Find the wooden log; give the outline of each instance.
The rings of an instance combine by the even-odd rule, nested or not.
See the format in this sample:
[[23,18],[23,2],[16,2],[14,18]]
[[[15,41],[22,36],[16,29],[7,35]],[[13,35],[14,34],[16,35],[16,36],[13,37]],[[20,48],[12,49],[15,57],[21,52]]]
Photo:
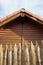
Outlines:
[[29,53],[29,49],[27,43],[25,43],[24,54],[24,62],[25,64],[23,65],[30,65],[30,60]]
[[0,46],[0,65],[3,65],[3,48],[1,43]]
[[8,65],[12,65],[12,45],[10,44],[8,52]]
[[37,42],[36,44],[36,50],[37,54],[38,64],[41,65],[41,59],[40,52],[40,48]]
[[21,43],[19,43],[18,46],[18,65],[21,65],[21,60],[22,62],[21,57]]
[[16,43],[14,46],[14,53],[13,58],[14,56],[13,62],[14,60],[13,65],[18,65],[17,58],[17,51],[18,49]]
[[6,45],[6,47],[4,57],[4,64],[2,65],[7,65],[7,57],[8,49],[8,45]]
[[21,60],[22,65],[24,65],[24,40],[23,38],[22,45],[22,51],[21,55],[22,59],[21,57],[22,62]]
[[35,48],[31,40],[31,63],[32,65],[36,65],[36,57]]

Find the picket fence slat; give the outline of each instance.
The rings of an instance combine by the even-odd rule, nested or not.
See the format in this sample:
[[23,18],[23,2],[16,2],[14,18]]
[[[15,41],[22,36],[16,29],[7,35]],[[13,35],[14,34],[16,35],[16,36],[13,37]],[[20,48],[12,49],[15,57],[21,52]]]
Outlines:
[[2,43],[0,46],[0,65],[3,65],[3,52]]
[[31,40],[30,46],[29,48],[28,43],[24,43],[24,44],[19,43],[17,46],[16,42],[13,46],[11,44],[9,45],[6,44],[5,46],[5,50],[3,50],[3,46],[4,45],[0,44],[0,65],[42,65],[41,62],[42,62],[41,58],[40,47],[37,42],[35,46]]

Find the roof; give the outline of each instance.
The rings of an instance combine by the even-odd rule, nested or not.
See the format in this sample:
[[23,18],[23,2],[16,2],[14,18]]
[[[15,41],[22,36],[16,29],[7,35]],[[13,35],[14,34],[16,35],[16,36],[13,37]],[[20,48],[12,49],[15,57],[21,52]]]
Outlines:
[[20,16],[23,17],[26,15],[28,17],[39,23],[43,25],[43,18],[40,17],[28,11],[23,8],[19,10],[14,12],[11,14],[10,14],[7,16],[3,18],[0,18],[0,27],[14,19]]

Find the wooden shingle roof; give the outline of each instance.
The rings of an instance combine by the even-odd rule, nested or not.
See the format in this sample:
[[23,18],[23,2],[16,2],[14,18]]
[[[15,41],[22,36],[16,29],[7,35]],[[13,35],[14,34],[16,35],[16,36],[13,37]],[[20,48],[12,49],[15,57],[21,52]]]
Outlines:
[[16,18],[20,16],[23,17],[26,15],[28,17],[36,21],[36,22],[40,22],[38,23],[43,24],[43,18],[40,17],[28,11],[23,8],[19,10],[11,14],[10,14],[7,16],[3,18],[0,18],[0,27],[5,24]]

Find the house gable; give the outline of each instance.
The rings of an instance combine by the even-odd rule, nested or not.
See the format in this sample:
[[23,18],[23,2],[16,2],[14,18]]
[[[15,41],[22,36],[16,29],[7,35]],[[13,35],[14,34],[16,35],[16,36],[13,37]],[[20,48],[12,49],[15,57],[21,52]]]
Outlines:
[[43,25],[43,19],[42,19],[39,17],[35,15],[30,12],[26,11],[28,10],[22,9],[18,11],[13,13],[14,14],[8,15],[10,16],[5,17],[5,20],[4,17],[1,23],[0,22],[0,27],[1,27],[6,24],[10,22],[10,24],[12,20],[14,20],[19,17],[24,18],[25,16],[33,20],[34,21],[39,23]]

